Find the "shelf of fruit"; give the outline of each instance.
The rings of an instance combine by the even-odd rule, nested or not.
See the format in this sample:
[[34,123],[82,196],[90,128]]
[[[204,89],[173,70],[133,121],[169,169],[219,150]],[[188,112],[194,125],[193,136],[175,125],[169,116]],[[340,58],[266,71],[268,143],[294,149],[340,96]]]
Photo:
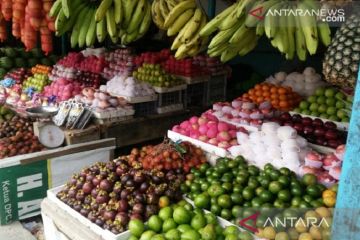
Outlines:
[[326,88],[320,88],[316,89],[315,94],[309,97],[305,100],[300,102],[299,106],[292,111],[299,113],[303,115],[308,115],[314,117],[319,117],[323,119],[328,119],[332,121],[339,122],[339,127],[342,122],[346,125],[349,121],[353,101],[353,97],[345,94],[337,89],[330,87]]

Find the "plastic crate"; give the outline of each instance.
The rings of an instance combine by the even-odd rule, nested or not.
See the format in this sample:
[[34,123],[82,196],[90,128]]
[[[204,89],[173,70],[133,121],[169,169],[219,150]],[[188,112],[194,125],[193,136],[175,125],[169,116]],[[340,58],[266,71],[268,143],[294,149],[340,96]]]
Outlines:
[[227,76],[225,75],[221,75],[217,76],[212,76],[208,82],[207,86],[206,99],[206,105],[210,107],[213,103],[218,102],[226,101],[227,93]]
[[149,101],[151,102],[147,102],[137,103],[133,104],[135,111],[135,117],[141,117],[151,115],[153,115],[157,113],[157,101]]
[[206,106],[206,102],[207,98],[206,99],[207,89],[207,82],[199,82],[201,83],[197,83],[188,85],[185,96],[184,95],[185,103],[185,108],[192,107],[202,107]]

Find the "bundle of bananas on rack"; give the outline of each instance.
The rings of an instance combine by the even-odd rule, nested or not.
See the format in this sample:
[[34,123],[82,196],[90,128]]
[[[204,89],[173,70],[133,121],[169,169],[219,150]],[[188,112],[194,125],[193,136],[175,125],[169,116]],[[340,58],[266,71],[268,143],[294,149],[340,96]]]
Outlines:
[[175,57],[178,59],[197,55],[201,50],[205,48],[208,42],[208,37],[201,38],[199,34],[200,30],[207,24],[207,17],[201,8],[197,7],[197,4],[195,0],[154,0],[152,7],[152,17],[154,22],[159,28],[167,31],[167,35],[171,37],[176,36],[173,42],[171,49],[176,51]]
[[248,53],[256,47],[259,38],[265,34],[270,40],[272,45],[285,55],[286,59],[292,59],[297,55],[300,60],[305,61],[308,53],[312,55],[316,53],[320,41],[327,47],[331,41],[331,34],[329,26],[326,22],[318,21],[316,14],[313,13],[322,7],[316,2],[312,0],[289,1],[285,0],[259,0],[255,1],[247,0],[240,0],[226,9],[207,24],[200,32],[200,37],[205,37],[217,32],[210,43],[208,49],[209,56],[221,56],[221,60],[224,62],[228,61],[238,55],[242,56]]
[[114,44],[120,42],[125,45],[137,40],[146,34],[151,24],[151,4],[146,0],[103,0],[99,1],[77,0],[56,0],[49,14],[56,19],[55,23],[56,35],[60,36],[67,32],[71,32],[71,47],[77,47],[92,46],[97,41],[102,43],[108,35]]

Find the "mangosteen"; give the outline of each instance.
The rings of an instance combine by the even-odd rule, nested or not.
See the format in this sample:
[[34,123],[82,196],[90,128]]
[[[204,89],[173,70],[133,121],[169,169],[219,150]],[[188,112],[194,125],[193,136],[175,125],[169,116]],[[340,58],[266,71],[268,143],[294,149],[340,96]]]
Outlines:
[[172,199],[173,199],[176,193],[177,192],[172,189],[170,188],[165,191],[165,195]]
[[144,182],[140,185],[139,190],[141,193],[145,193],[147,190],[149,186],[149,183],[148,182]]
[[84,200],[84,202],[83,200],[84,204],[89,204],[89,206],[92,202],[93,201],[93,197],[91,195],[87,195]]
[[116,193],[120,193],[122,189],[122,185],[120,181],[116,181],[118,182],[115,182],[113,189],[114,192]]
[[98,174],[104,178],[106,178],[107,177],[109,172],[106,167],[102,167],[104,168],[100,168],[100,173]]
[[145,194],[137,193],[135,195],[134,201],[137,203],[144,203],[146,199],[144,195]]
[[146,196],[146,200],[147,204],[157,204],[159,200],[158,194],[157,196],[155,193],[148,193]]
[[116,165],[113,161],[108,162],[106,164],[106,168],[110,171],[108,172],[112,172],[115,171]]
[[112,220],[112,221],[114,220],[116,215],[116,211],[115,211],[111,209],[107,208],[104,212],[103,215],[102,215],[105,220]]
[[128,224],[129,220],[128,214],[125,212],[119,212],[115,217],[115,221],[118,221],[119,224],[123,226],[126,226]]
[[145,212],[145,216],[146,218],[150,218],[152,215],[156,215],[157,214],[159,210],[158,205],[147,205],[146,208]]
[[99,175],[97,175],[93,178],[92,182],[94,186],[98,186],[103,178]]
[[122,200],[118,201],[118,209],[117,207],[118,212],[124,212],[128,211],[129,206],[128,202],[124,199],[120,199]]
[[128,174],[124,174],[121,178],[121,183],[125,185],[128,180],[132,180],[132,177]]
[[96,220],[98,216],[98,214],[94,211],[90,211],[87,217],[90,221],[94,223]]
[[90,211],[90,206],[82,206],[84,207],[80,210],[80,214],[86,217],[86,215],[87,217]]
[[99,188],[93,188],[91,191],[91,196],[94,198],[96,198],[100,190]]
[[84,182],[84,178],[80,177],[76,184],[76,188],[79,190],[80,189],[82,189]]
[[104,229],[107,230],[111,230],[109,229],[113,228],[113,224],[112,220],[106,220],[103,226]]
[[133,179],[128,179],[130,180],[126,181],[125,186],[129,188],[131,188],[135,187],[135,183]]
[[121,191],[120,198],[126,200],[127,200],[129,195],[131,194],[130,190],[126,189],[125,189]]
[[134,176],[134,181],[137,183],[141,183],[145,182],[146,178],[144,173],[140,171],[139,171],[135,173]]
[[132,211],[135,213],[143,214],[145,210],[145,209],[144,205],[140,203],[137,203],[133,206]]
[[76,194],[77,194],[76,187],[71,187],[69,190],[68,194],[69,198],[75,198]]
[[84,183],[82,187],[83,192],[86,194],[90,194],[94,187],[95,186],[91,183],[93,182],[88,181]]
[[166,179],[169,181],[173,181],[177,178],[176,177],[175,173],[171,170],[166,174]]
[[107,179],[103,179],[100,183],[99,188],[100,186],[100,190],[101,189],[108,192],[112,189],[112,183]]
[[162,177],[155,175],[152,176],[152,180],[155,184],[159,184],[162,183],[163,179]]
[[80,212],[82,208],[81,204],[82,203],[78,201],[73,204],[73,209],[78,212]]
[[96,201],[98,204],[102,204],[107,202],[109,201],[109,197],[107,192],[103,190],[100,190],[97,196],[96,197]]
[[109,192],[109,196],[111,200],[116,201],[119,199],[119,194],[115,192],[111,192],[110,194]]
[[95,221],[95,224],[101,227],[103,227],[104,223],[104,220],[100,217],[101,218],[97,218]]
[[92,174],[88,174],[85,179],[87,181],[91,182],[95,177],[96,176]]
[[143,218],[141,214],[136,213],[132,213],[130,217],[130,220],[134,220],[137,219],[141,221],[143,220]]

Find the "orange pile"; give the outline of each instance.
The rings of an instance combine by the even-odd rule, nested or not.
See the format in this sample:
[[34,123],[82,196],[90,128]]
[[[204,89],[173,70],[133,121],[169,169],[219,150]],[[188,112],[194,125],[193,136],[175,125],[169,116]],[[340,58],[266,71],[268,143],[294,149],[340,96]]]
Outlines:
[[259,104],[265,101],[270,101],[273,107],[279,110],[285,111],[289,111],[295,108],[299,104],[301,100],[301,96],[292,90],[291,87],[279,86],[273,84],[267,83],[262,83],[257,85],[242,96],[248,98],[254,102]]

